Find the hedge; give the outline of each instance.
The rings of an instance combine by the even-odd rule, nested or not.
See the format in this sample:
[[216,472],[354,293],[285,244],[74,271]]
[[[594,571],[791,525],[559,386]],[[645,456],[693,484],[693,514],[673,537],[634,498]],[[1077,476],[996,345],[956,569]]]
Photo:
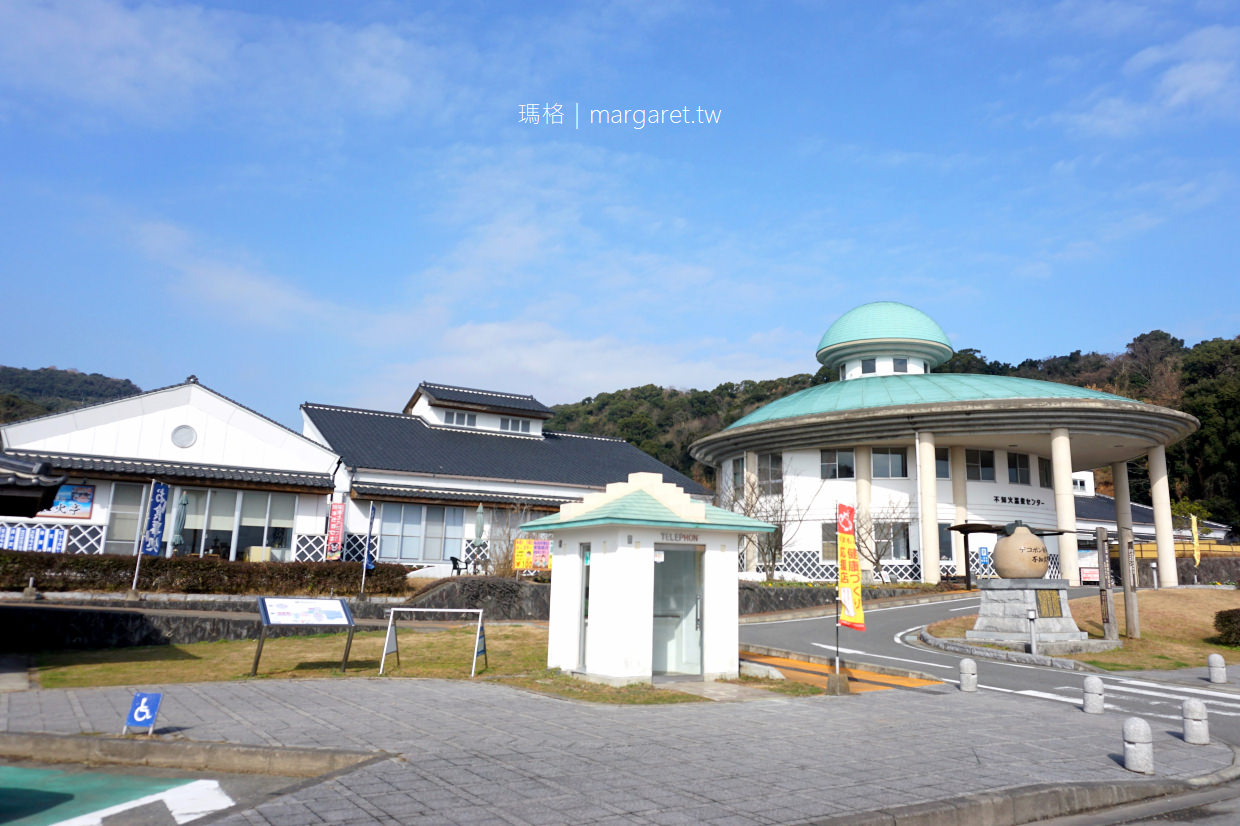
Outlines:
[[[175,558],[151,557],[143,559],[138,586],[140,591],[204,594],[254,594],[277,595],[348,593],[356,592],[360,585],[360,564],[336,562],[232,562],[211,558],[181,557]],[[40,591],[87,591],[120,592],[129,590],[133,580],[135,558],[111,555],[79,555],[0,551],[0,590],[22,590],[32,578]],[[374,594],[405,595],[407,569],[402,565],[378,563],[367,574],[366,591]]]
[[1214,627],[1219,632],[1218,641],[1222,645],[1240,646],[1240,609],[1231,609],[1216,612],[1214,622]]

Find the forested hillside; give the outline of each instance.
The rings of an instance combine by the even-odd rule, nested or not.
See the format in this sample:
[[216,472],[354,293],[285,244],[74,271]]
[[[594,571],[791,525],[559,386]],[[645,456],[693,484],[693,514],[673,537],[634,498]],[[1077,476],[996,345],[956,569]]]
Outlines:
[[[1016,365],[989,360],[977,350],[963,349],[935,372],[962,372],[1017,376],[1085,386],[1181,410],[1199,418],[1202,430],[1167,451],[1173,479],[1173,498],[1199,503],[1198,512],[1234,525],[1240,523],[1240,363],[1240,338],[1209,340],[1186,349],[1182,340],[1158,330],[1138,336],[1119,354],[1073,352],[1065,356],[1027,359]],[[721,429],[762,404],[834,378],[821,369],[817,374],[803,374],[781,379],[725,383],[711,390],[678,390],[649,385],[599,395],[574,404],[555,406],[556,415],[548,424],[549,429],[619,436],[696,479],[712,485],[711,470],[690,459],[687,448],[698,438]],[[1148,476],[1140,465],[1130,473],[1135,501],[1148,501]]]
[[0,366],[0,422],[9,422],[97,403],[115,400],[140,393],[141,389],[128,380],[109,378],[97,373],[87,374],[75,370],[51,368],[29,369]]

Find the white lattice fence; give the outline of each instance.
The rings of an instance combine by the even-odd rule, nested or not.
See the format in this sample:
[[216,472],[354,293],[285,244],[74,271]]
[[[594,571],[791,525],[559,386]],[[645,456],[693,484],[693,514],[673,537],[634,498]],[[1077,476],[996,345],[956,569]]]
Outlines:
[[101,525],[78,525],[71,528],[68,539],[67,552],[75,554],[104,554],[104,543],[105,527]]

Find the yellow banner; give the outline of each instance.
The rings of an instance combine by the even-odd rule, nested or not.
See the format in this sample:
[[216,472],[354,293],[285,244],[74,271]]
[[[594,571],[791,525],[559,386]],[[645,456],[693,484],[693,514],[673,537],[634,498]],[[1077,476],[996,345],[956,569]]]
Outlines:
[[1197,516],[1190,514],[1191,526],[1191,531],[1193,539],[1193,553],[1195,566],[1199,566],[1200,560],[1199,533]]
[[551,569],[551,541],[526,538],[514,540],[513,566],[514,570],[523,571],[547,571]]
[[838,623],[857,630],[865,631],[864,616],[862,601],[862,588],[860,564],[855,539],[855,508],[845,505],[839,505],[837,518],[838,580],[839,609]]

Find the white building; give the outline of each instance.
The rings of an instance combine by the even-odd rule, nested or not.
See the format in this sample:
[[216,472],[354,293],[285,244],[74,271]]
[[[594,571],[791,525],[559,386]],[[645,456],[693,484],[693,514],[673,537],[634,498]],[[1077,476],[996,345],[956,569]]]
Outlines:
[[232,560],[290,560],[300,537],[322,533],[339,457],[330,450],[204,386],[191,376],[185,383],[102,404],[0,426],[5,454],[44,463],[67,477],[61,503],[31,519],[4,518],[0,525],[0,547],[28,550],[41,549],[83,553],[135,554],[154,479],[171,485],[170,504],[185,500],[185,523],[177,544],[169,518],[164,529],[165,554],[210,555]]
[[[781,568],[814,579],[835,579],[834,546],[836,504],[856,504],[859,526],[883,552],[885,569],[900,579],[937,582],[943,574],[964,573],[963,538],[948,526],[970,522],[1000,524],[1020,520],[1033,527],[1064,532],[1046,539],[1056,565],[1050,573],[1079,584],[1076,516],[1073,473],[1110,465],[1116,482],[1116,524],[1132,532],[1126,461],[1145,455],[1149,461],[1161,584],[1177,584],[1165,448],[1193,432],[1199,423],[1187,414],[1093,390],[1055,383],[1003,376],[930,373],[953,354],[945,333],[928,316],[905,304],[880,302],[856,307],[833,323],[820,342],[816,357],[839,378],[770,403],[691,447],[692,456],[715,467],[723,501],[778,501],[787,515]],[[994,535],[973,536],[970,541],[973,570],[978,570]],[[769,506],[752,514],[773,521]]]

